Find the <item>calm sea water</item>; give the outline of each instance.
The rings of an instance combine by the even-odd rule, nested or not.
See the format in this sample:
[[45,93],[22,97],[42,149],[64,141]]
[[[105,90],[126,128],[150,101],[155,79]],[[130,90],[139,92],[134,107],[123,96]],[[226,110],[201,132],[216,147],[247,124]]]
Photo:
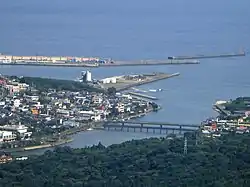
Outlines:
[[[69,55],[90,56],[111,57],[115,59],[163,59],[171,55],[214,54],[236,52],[242,47],[249,51],[250,47],[250,24],[248,19],[250,15],[250,1],[246,0],[237,1],[233,0],[207,1],[191,0],[187,1],[183,0],[170,1],[162,0],[155,1],[143,0],[134,1],[130,0],[124,1],[109,0],[105,1],[68,0],[40,1],[23,0],[21,1],[5,1],[1,3],[0,10],[0,52],[18,55]],[[160,98],[160,103],[164,109],[157,113],[153,113],[140,120],[175,122],[182,123],[198,123],[207,117],[215,115],[212,109],[212,104],[218,99],[228,99],[250,94],[250,58],[248,56],[239,58],[202,60],[200,65],[173,66],[100,68],[92,70],[93,76],[99,78],[120,74],[139,73],[157,71],[171,73],[180,72],[181,76],[142,86],[143,89],[152,89],[161,88],[166,91],[152,94]],[[38,67],[6,66],[0,66],[0,73],[12,75],[36,76],[66,79],[75,79],[84,68]],[[121,133],[117,138],[110,136],[110,132],[97,132],[92,136],[88,136],[83,133],[78,136],[74,148],[94,143],[98,140],[116,143],[127,139],[136,138],[131,134]],[[137,139],[145,136],[136,134]]]

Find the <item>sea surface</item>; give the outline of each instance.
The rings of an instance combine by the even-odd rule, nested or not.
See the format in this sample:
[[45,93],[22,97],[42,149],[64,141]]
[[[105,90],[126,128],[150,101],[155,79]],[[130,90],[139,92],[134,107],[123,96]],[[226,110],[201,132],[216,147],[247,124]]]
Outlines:
[[[65,55],[110,57],[116,60],[164,59],[169,56],[207,54],[215,54],[237,52],[243,47],[247,53],[250,48],[250,24],[249,20],[250,14],[250,0],[237,1],[233,0],[212,0],[208,1],[190,0],[177,0],[173,1],[165,0],[149,1],[151,0],[123,1],[108,0],[104,1],[70,0],[61,1],[57,0],[51,1],[23,0],[21,1],[2,1],[0,8],[0,52],[18,55]],[[159,103],[163,108],[160,112],[150,114],[139,120],[172,122],[176,123],[197,124],[208,117],[217,115],[212,109],[212,104],[217,100],[225,100],[236,97],[250,95],[250,59],[249,52],[247,56],[238,58],[210,59],[201,60],[201,64],[197,65],[163,66],[131,67],[115,67],[91,69],[94,78],[102,78],[115,75],[138,73],[160,72],[173,73],[180,72],[180,76],[139,87],[146,90],[162,88],[164,92],[149,93],[160,98]],[[8,66],[0,66],[0,74],[46,77],[75,80],[85,68]],[[73,147],[82,147],[100,142],[108,145],[132,139],[149,137],[153,134],[148,135],[137,133],[92,131],[76,135],[75,141],[69,145]]]

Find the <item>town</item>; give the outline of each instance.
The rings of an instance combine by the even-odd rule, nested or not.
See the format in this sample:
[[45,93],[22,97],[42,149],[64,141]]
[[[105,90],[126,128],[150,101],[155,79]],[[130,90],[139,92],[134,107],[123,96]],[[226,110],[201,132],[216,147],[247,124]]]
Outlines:
[[[106,86],[106,90],[100,89],[100,86],[93,86],[93,82],[99,82],[91,79],[91,72],[82,72],[82,78],[76,81],[72,81],[26,77],[6,76],[0,75],[0,149],[2,150],[0,163],[5,163],[13,160],[8,151],[23,151],[41,148],[51,147],[64,144],[73,140],[68,136],[80,131],[92,130],[95,128],[100,128],[105,121],[112,120],[123,121],[142,116],[150,112],[159,110],[161,106],[151,101],[140,97],[140,94],[118,93],[115,87]],[[249,115],[250,107],[250,97],[239,97],[234,100],[228,101],[218,101],[214,104],[214,108],[220,115],[216,118],[210,118],[202,122],[200,126],[200,133],[206,137],[219,137],[224,134],[232,133],[242,134],[249,133],[250,121]],[[28,157],[17,157],[16,160],[24,160]],[[115,81],[110,81],[112,86],[116,86]],[[101,83],[103,84],[104,78]]]
[[249,133],[250,131],[250,97],[239,97],[234,100],[226,101],[217,101],[214,105],[214,110],[218,112],[219,113],[218,117],[214,118],[210,118],[202,122],[201,127],[202,132],[205,136],[212,137],[218,137],[224,134],[228,134],[230,132],[238,134],[242,134]]
[[[43,83],[39,86],[27,84],[25,77],[14,77],[0,76],[0,146],[3,150],[24,148],[24,150],[32,146],[35,148],[49,145],[51,146],[68,141],[66,135],[81,130],[90,130],[98,123],[108,120],[116,120],[120,119],[124,120],[139,116],[158,109],[158,105],[156,103],[141,99],[137,97],[135,98],[127,94],[118,94],[111,92],[106,93],[95,91],[86,91],[80,87],[77,91],[71,87],[67,89],[66,82],[59,80],[55,84],[60,87],[48,89],[42,89],[42,85],[46,86],[50,80],[39,78],[39,81]],[[80,86],[85,83],[83,83],[73,81],[69,84]],[[59,85],[64,83],[64,88]]]

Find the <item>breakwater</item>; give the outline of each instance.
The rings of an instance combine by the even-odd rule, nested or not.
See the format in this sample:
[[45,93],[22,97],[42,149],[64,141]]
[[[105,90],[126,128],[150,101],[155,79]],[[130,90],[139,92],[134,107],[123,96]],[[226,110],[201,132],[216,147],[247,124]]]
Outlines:
[[166,59],[168,60],[153,60],[129,61],[116,61],[113,63],[106,63],[98,65],[101,67],[111,67],[128,66],[147,66],[164,65],[186,65],[197,64],[201,63],[197,60],[172,60]]
[[161,73],[157,73],[157,74],[149,78],[149,79],[137,82],[128,84],[125,84],[115,89],[118,91],[124,91],[132,87],[134,87],[150,83],[165,79],[171,78],[177,76],[181,75],[180,74],[180,73],[169,74]]
[[152,100],[158,100],[158,98],[156,97],[143,94],[132,92],[127,92],[131,95],[139,98],[144,98]]
[[246,54],[245,52],[242,52],[238,53],[225,54],[213,55],[203,55],[187,56],[173,56],[167,58],[170,60],[186,60],[201,59],[216,58],[223,58],[238,57],[245,56]]

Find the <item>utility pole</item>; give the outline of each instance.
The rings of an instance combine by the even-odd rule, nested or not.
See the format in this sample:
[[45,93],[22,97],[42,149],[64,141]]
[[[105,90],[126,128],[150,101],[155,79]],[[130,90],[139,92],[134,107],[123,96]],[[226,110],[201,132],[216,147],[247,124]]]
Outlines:
[[184,155],[188,154],[187,153],[187,137],[185,135],[184,142]]
[[195,132],[195,144],[197,147],[198,143],[198,132]]

